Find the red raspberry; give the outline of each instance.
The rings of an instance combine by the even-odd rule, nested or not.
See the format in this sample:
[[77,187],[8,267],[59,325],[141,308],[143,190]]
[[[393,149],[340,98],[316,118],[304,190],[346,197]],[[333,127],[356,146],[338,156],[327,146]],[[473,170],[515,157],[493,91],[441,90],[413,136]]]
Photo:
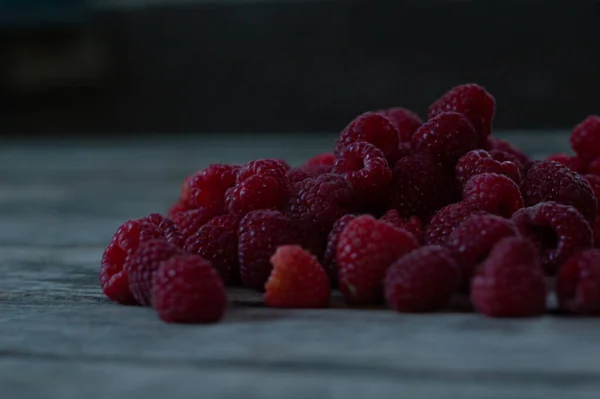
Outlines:
[[356,217],[356,215],[348,214],[338,219],[334,224],[329,234],[328,235],[326,247],[324,254],[322,263],[332,286],[337,286],[338,268],[336,258],[337,245],[339,240],[340,235],[348,223]]
[[340,174],[351,183],[354,189],[355,201],[360,208],[368,208],[382,203],[388,192],[392,176],[391,170],[381,150],[371,144],[364,142],[355,142],[344,149],[333,167],[332,172]]
[[467,292],[470,287],[471,279],[475,270],[488,256],[495,244],[503,238],[517,235],[513,222],[507,219],[493,215],[485,214],[474,214],[470,216],[458,226],[454,230],[448,237],[446,241],[446,247],[451,251],[459,266],[461,271],[461,291]]
[[477,133],[467,118],[462,114],[455,112],[442,112],[437,115],[422,125],[413,135],[411,140],[411,144],[414,150],[431,153],[438,161],[447,167],[454,168],[459,158],[477,147],[479,138]]
[[426,154],[413,154],[403,158],[397,162],[393,170],[389,207],[397,210],[403,217],[410,217],[416,215],[423,219],[427,219],[433,212],[454,201],[457,196],[455,189],[454,177],[450,174],[437,162],[430,156]]
[[[594,194],[594,195],[597,200],[600,199],[600,176],[591,174],[581,176],[588,182]],[[598,213],[600,213],[600,205],[598,208]]]
[[424,232],[423,223],[421,219],[417,216],[413,216],[409,218],[405,218],[401,216],[394,208],[385,212],[383,216],[379,219],[405,230],[411,233],[417,240],[420,244],[423,240]]
[[313,178],[309,178],[296,183],[292,188],[292,192],[286,208],[286,214],[292,219],[301,221],[319,231],[328,232],[336,220],[348,212],[352,205],[354,200],[353,189],[351,184],[344,177],[334,174],[324,174]]
[[563,262],[575,254],[593,246],[593,233],[588,223],[574,207],[553,202],[543,202],[534,206],[517,211],[512,218],[519,233],[536,243],[541,254],[542,263],[548,274],[554,274]]
[[285,245],[278,248],[270,260],[273,265],[273,269],[265,286],[264,302],[268,307],[289,308],[324,308],[330,303],[331,290],[327,275],[315,257],[297,245]]
[[524,178],[521,189],[526,206],[531,206],[544,201],[554,201],[561,204],[574,206],[588,221],[593,222],[597,213],[597,202],[593,192],[589,184],[578,174],[572,171],[567,167],[557,162],[551,161],[542,161],[532,166],[527,172]]
[[581,314],[596,315],[600,314],[600,250],[596,249],[592,249],[583,252],[572,257],[562,265],[558,274],[556,284],[556,292],[558,299],[560,308],[570,313]]
[[220,227],[233,232],[237,232],[239,225],[240,219],[235,216],[231,215],[221,215],[213,218],[206,224],[210,225]]
[[473,150],[461,157],[456,164],[456,177],[461,187],[473,176],[485,173],[494,173],[507,176],[517,184],[521,184],[521,166],[515,163],[508,161],[499,161],[493,158],[490,153],[484,150]]
[[412,135],[423,123],[422,119],[415,113],[403,107],[394,107],[378,111],[378,113],[388,118],[392,123],[398,132],[398,138],[400,142],[410,142]]
[[399,160],[413,153],[413,150],[409,142],[402,142],[404,143],[399,143],[399,145],[397,151],[389,158],[388,163],[391,168],[393,168]]
[[118,228],[104,252],[101,260],[100,283],[104,294],[113,301],[126,305],[133,305],[138,304],[129,289],[129,277],[124,265],[127,255],[137,250],[140,243],[154,239],[166,239],[178,247],[182,245],[182,239],[181,234],[171,221],[156,214],[152,214],[138,220],[131,220],[126,222]]
[[597,158],[588,165],[587,166],[587,173],[596,175],[600,175],[600,158]]
[[544,314],[546,307],[546,282],[535,247],[529,240],[519,237],[509,237],[503,239],[495,245],[480,271],[473,279],[471,289],[471,301],[478,312],[490,317],[530,317]]
[[251,211],[241,220],[238,232],[238,255],[241,281],[247,287],[262,291],[272,269],[269,259],[274,253],[277,247],[281,245],[292,244],[292,233],[289,219],[278,211],[268,210]]
[[327,242],[327,237],[330,229],[322,230],[315,230],[314,225],[310,222],[306,222],[302,220],[290,220],[290,232],[291,242],[299,245],[319,259],[323,258]]
[[179,213],[187,211],[191,209],[189,204],[185,201],[181,199],[179,199],[172,205],[168,211],[167,216],[172,219]]
[[147,306],[151,304],[152,294],[152,283],[155,273],[159,269],[161,262],[168,260],[174,256],[184,254],[182,250],[174,245],[169,243],[163,239],[154,239],[149,241],[141,242],[136,251],[129,254],[125,260],[124,267],[129,277],[129,288],[133,296],[139,304]]
[[182,233],[184,243],[189,237],[193,235],[204,225],[214,217],[216,216],[214,209],[208,208],[198,208],[179,213],[174,216],[173,221]]
[[523,207],[523,199],[518,186],[514,181],[503,175],[492,173],[484,173],[473,176],[465,185],[463,189],[463,201],[472,204],[478,209],[490,213],[505,217],[510,217],[514,212]]
[[280,210],[288,197],[288,191],[289,181],[287,177],[287,167],[279,161],[270,159],[262,159],[249,162],[241,167],[238,173],[235,186],[227,190],[225,197],[226,206],[230,214],[242,216],[253,210],[264,209]]
[[521,165],[524,165],[530,161],[529,156],[509,142],[505,140],[493,137],[490,137],[488,140],[490,144],[490,150],[495,150],[500,151],[511,154],[519,159]]
[[464,220],[472,214],[483,214],[484,212],[477,209],[473,204],[464,202],[460,202],[451,204],[441,209],[434,215],[425,231],[424,243],[430,245],[444,245],[447,238],[457,226],[461,224]]
[[566,154],[562,153],[554,154],[547,157],[545,161],[554,161],[566,166],[573,171],[579,173],[584,173],[587,168],[585,163],[580,157],[574,156],[570,156]]
[[236,176],[240,167],[237,165],[212,164],[195,175],[189,180],[189,203],[194,208],[210,208],[215,210],[215,212],[222,213],[225,211],[225,202],[224,198],[226,190],[233,186],[236,181]]
[[485,88],[476,84],[464,84],[453,88],[436,101],[429,107],[428,116],[431,119],[444,112],[456,112],[464,114],[469,120],[479,135],[479,144],[482,148],[485,145],[487,138],[491,134],[493,121],[495,113],[495,99]]
[[394,262],[387,271],[385,282],[385,295],[389,306],[399,312],[426,312],[438,310],[448,305],[458,286],[459,278],[459,268],[448,250],[439,246],[424,246],[402,257]]
[[503,162],[511,162],[515,164],[522,170],[523,166],[523,165],[522,161],[515,155],[501,150],[490,149],[492,150],[488,150],[488,152],[494,160],[495,160],[502,163]]
[[323,166],[327,166],[332,167],[336,160],[336,157],[334,153],[321,153],[309,159],[305,163],[302,167],[306,167]]
[[367,214],[357,217],[349,222],[340,235],[337,247],[337,260],[339,272],[338,276],[339,288],[348,303],[358,305],[374,303],[382,299],[383,289],[383,280],[388,267],[401,256],[417,248],[418,244],[415,238],[408,232],[385,222],[377,220]]
[[589,115],[580,123],[574,127],[570,137],[571,148],[586,162],[590,162],[599,157],[600,157],[600,116],[594,115]]
[[237,231],[219,226],[206,224],[187,240],[184,248],[187,252],[199,255],[211,263],[223,280],[225,284],[232,284],[238,281],[239,277],[238,258],[237,250],[238,246]]
[[227,306],[227,295],[222,282],[208,261],[197,255],[186,255],[174,257],[164,262],[156,273],[153,286],[153,305],[160,318],[166,322],[179,323],[213,323],[219,321],[223,316]]
[[189,204],[190,194],[189,196],[189,191],[190,185],[189,187],[190,182],[195,175],[196,174],[186,177],[181,187],[180,199],[183,203],[188,204]]
[[383,152],[385,157],[388,158],[393,155],[398,147],[398,132],[390,120],[384,116],[373,112],[366,112],[355,118],[341,133],[335,145],[335,154],[339,156],[344,148],[357,141],[365,141],[372,144]]

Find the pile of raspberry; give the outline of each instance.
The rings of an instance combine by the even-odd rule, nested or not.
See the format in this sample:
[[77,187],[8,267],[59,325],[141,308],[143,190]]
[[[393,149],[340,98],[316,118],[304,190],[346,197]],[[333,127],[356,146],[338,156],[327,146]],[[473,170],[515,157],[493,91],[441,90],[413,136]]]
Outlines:
[[258,159],[242,165],[212,164],[185,179],[179,199],[165,215],[155,214],[120,225],[102,256],[100,281],[104,294],[112,301],[126,305],[152,306],[164,322],[209,323],[221,321],[228,304],[226,287],[241,287],[262,292],[265,306],[284,308],[321,308],[329,306],[333,290],[338,289],[349,307],[382,305],[399,312],[428,312],[450,310],[469,297],[472,310],[490,317],[534,317],[548,312],[547,299],[551,291],[556,294],[559,312],[580,315],[600,315],[600,222],[597,198],[600,193],[600,116],[590,116],[574,127],[570,139],[574,155],[556,154],[544,160],[534,160],[510,143],[492,135],[496,99],[479,84],[464,84],[451,89],[430,105],[426,122],[406,108],[398,107],[361,114],[342,130],[332,152],[319,154],[294,168],[280,159]]

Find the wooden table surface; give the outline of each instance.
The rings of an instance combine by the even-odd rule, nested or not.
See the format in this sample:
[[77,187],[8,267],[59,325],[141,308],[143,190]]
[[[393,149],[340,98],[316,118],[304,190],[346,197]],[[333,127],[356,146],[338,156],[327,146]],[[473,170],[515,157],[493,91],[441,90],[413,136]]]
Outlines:
[[[104,300],[97,281],[100,255],[117,226],[127,219],[168,209],[186,175],[212,162],[241,162],[260,157],[285,157],[295,165],[316,152],[330,149],[335,135],[244,135],[122,139],[117,141],[53,140],[2,143],[0,160],[0,398],[92,399],[138,397],[147,399],[190,396],[206,398],[478,398],[600,398],[600,319],[571,319],[552,316],[528,320],[492,320],[473,314],[402,315],[386,310],[277,310],[260,307],[260,297],[232,291],[232,304],[223,323],[209,326],[164,325],[149,308],[117,306]],[[568,149],[565,134],[514,132],[505,134],[535,156]]]

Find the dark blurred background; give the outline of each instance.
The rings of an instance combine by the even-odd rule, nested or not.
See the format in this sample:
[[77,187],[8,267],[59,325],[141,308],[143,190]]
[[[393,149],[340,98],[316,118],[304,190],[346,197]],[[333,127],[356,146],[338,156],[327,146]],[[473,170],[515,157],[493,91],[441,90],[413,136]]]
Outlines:
[[0,132],[7,134],[63,134],[205,132],[307,132],[338,131],[360,112],[400,104],[426,116],[427,105],[451,86],[474,81],[487,87],[498,99],[496,128],[568,128],[590,113],[600,113],[600,1],[521,0],[517,1],[401,0],[389,1],[277,0],[95,0],[0,0]]

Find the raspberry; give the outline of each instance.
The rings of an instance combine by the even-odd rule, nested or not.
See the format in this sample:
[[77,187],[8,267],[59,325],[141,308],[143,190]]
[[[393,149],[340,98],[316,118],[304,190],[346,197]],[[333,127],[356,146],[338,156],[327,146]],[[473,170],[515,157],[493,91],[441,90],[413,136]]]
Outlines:
[[432,213],[455,200],[457,196],[453,176],[445,171],[443,167],[430,156],[426,154],[411,154],[398,161],[393,170],[389,207],[395,209],[404,217],[410,217],[416,215],[423,219],[429,218]]
[[587,165],[587,173],[593,174],[596,175],[600,175],[600,157],[594,160]]
[[287,175],[288,180],[290,185],[293,185],[298,182],[311,177],[316,177],[322,174],[331,173],[332,166],[324,165],[316,165],[312,166],[305,166],[288,170]]
[[244,216],[240,223],[238,233],[238,254],[240,274],[242,282],[246,287],[262,291],[272,269],[270,258],[274,253],[277,247],[281,245],[292,244],[291,230],[289,219],[278,211],[268,210],[258,210],[251,212]]
[[490,213],[505,217],[510,217],[514,212],[523,207],[523,199],[518,186],[514,181],[503,175],[492,173],[484,173],[473,176],[465,185],[463,189],[463,201],[472,204],[478,209]]
[[417,248],[418,244],[415,238],[408,232],[367,215],[357,217],[349,222],[340,234],[336,254],[339,272],[338,276],[339,288],[348,303],[358,305],[374,303],[382,299],[383,295],[383,280],[388,267],[401,256]]
[[544,314],[546,307],[546,282],[535,247],[531,242],[521,237],[509,237],[501,240],[495,245],[480,271],[473,279],[471,289],[471,301],[478,312],[490,317],[530,317]]
[[423,123],[422,119],[415,113],[403,107],[394,107],[378,111],[378,113],[388,118],[392,123],[398,132],[398,138],[400,142],[410,142],[412,135]]
[[456,177],[461,187],[473,176],[485,173],[494,173],[507,176],[517,184],[521,183],[521,167],[516,163],[508,161],[499,161],[493,158],[491,154],[484,150],[473,150],[461,157],[456,164]]
[[505,140],[493,137],[490,137],[488,141],[490,142],[490,150],[501,151],[512,155],[518,158],[518,159],[523,166],[530,161],[529,156],[509,142]]
[[464,202],[460,202],[451,204],[441,209],[434,215],[425,231],[424,242],[429,245],[444,245],[447,238],[457,226],[461,224],[464,220],[472,214],[483,214],[484,212],[477,209],[473,204]]
[[334,174],[324,174],[313,178],[308,178],[294,184],[290,198],[286,207],[286,214],[292,219],[301,221],[319,231],[329,231],[335,221],[348,212],[352,205],[354,197],[352,185],[344,177]]
[[479,135],[479,146],[483,147],[491,133],[493,121],[495,113],[495,99],[485,88],[476,84],[464,84],[453,88],[436,101],[429,107],[428,116],[431,119],[442,113],[451,111],[460,113],[465,115],[471,123]]
[[129,288],[133,296],[140,305],[151,305],[152,293],[152,281],[156,272],[159,268],[161,263],[173,257],[184,253],[181,249],[163,239],[154,239],[141,243],[135,252],[129,253],[125,261],[124,267],[129,277]]
[[191,175],[187,177],[186,177],[181,187],[180,200],[184,203],[189,204],[189,198],[190,200],[189,191],[190,186],[189,186],[191,179],[196,175]]
[[359,207],[367,208],[382,203],[382,198],[386,198],[392,177],[392,173],[384,156],[382,151],[371,144],[364,142],[355,142],[344,149],[333,167],[332,172],[342,175],[345,179],[349,181],[354,189],[355,200]]
[[181,199],[179,199],[170,207],[168,211],[167,216],[172,219],[179,213],[187,211],[191,209],[189,204],[185,201]]
[[315,257],[297,245],[285,245],[278,248],[270,260],[273,265],[273,269],[265,286],[264,302],[268,307],[291,308],[322,308],[328,305],[331,294],[331,290],[327,275]]
[[461,282],[460,287],[462,292],[467,292],[470,287],[470,282],[475,270],[488,256],[495,244],[503,238],[517,235],[513,222],[507,219],[493,215],[485,214],[473,214],[460,224],[454,230],[448,237],[446,241],[446,247],[451,251],[459,266],[461,271]]
[[600,157],[600,116],[594,115],[589,115],[580,123],[574,127],[570,137],[571,148],[586,162],[590,162],[599,157]]
[[156,214],[151,214],[145,218],[127,221],[117,229],[110,242],[103,254],[99,279],[104,294],[111,300],[124,305],[135,305],[137,302],[129,289],[129,277],[124,265],[127,255],[135,251],[141,243],[157,238],[166,239],[177,246],[181,246],[182,237],[179,231],[174,227],[170,221]]
[[238,241],[236,231],[225,227],[206,224],[187,240],[184,248],[187,252],[199,255],[211,263],[223,280],[225,284],[232,284],[237,282],[239,276],[238,259],[237,251],[238,247]]
[[455,112],[442,112],[437,115],[422,125],[413,135],[411,140],[411,144],[414,150],[431,153],[438,161],[447,167],[454,167],[459,158],[471,150],[477,148],[479,136],[467,118],[462,114]]
[[401,142],[403,143],[399,143],[399,145],[395,153],[388,159],[388,163],[391,168],[393,168],[399,160],[409,155],[413,152],[412,148],[409,142]]
[[557,162],[551,161],[542,161],[532,166],[527,172],[524,178],[521,189],[526,206],[531,206],[544,201],[554,201],[561,204],[574,206],[586,219],[591,222],[595,219],[597,212],[597,202],[593,192],[589,184],[578,174],[572,171],[567,167]]
[[399,312],[426,312],[438,310],[448,305],[458,286],[459,278],[459,268],[448,250],[439,246],[424,246],[402,257],[393,263],[387,271],[385,282],[385,296],[390,307]]
[[303,167],[326,166],[332,167],[336,160],[336,157],[334,153],[322,153],[313,157],[306,161]]
[[574,156],[570,156],[566,154],[561,153],[551,155],[546,158],[547,161],[554,161],[566,166],[573,171],[579,173],[584,173],[587,168],[585,163],[580,157]]
[[417,216],[413,216],[409,218],[403,218],[394,208],[385,212],[384,214],[380,219],[397,227],[405,230],[412,234],[417,240],[420,244],[423,240],[424,232],[422,220]]
[[556,286],[556,292],[561,309],[570,313],[589,315],[596,315],[600,314],[600,250],[596,249],[592,249],[583,252],[572,257],[561,267],[557,277]]
[[563,262],[575,254],[593,246],[593,234],[589,225],[580,213],[574,207],[553,202],[543,202],[534,206],[517,211],[512,218],[519,233],[536,243],[541,255],[542,263],[548,274],[554,274]]
[[225,211],[225,202],[224,198],[226,190],[233,186],[236,181],[236,175],[240,167],[237,165],[212,164],[195,175],[189,180],[189,203],[194,208],[210,208],[215,210],[215,212],[222,213]]
[[511,162],[515,164],[521,169],[523,168],[523,164],[519,158],[515,155],[501,150],[490,149],[488,152],[494,160],[495,160],[502,163],[503,162]]
[[348,214],[338,219],[334,224],[327,238],[326,248],[324,253],[322,262],[324,270],[326,271],[332,286],[337,286],[338,270],[336,258],[337,245],[339,240],[340,235],[348,223],[356,217],[356,215]]
[[212,218],[207,224],[213,226],[220,227],[233,232],[237,232],[239,225],[240,219],[232,215],[221,215]]
[[385,157],[388,158],[393,155],[398,147],[398,132],[390,120],[384,116],[373,112],[366,112],[355,118],[341,133],[335,145],[335,154],[339,156],[344,148],[357,141],[365,141],[372,144],[383,152]]
[[[587,174],[582,176],[587,182],[592,190],[597,201],[600,197],[600,176],[591,174]],[[600,214],[600,207],[598,207],[598,211]]]
[[182,234],[184,242],[191,236],[195,234],[200,228],[214,217],[216,216],[214,209],[208,208],[198,208],[179,213],[174,216],[173,221],[177,227],[178,227]]
[[249,162],[241,167],[238,173],[235,186],[227,190],[225,196],[225,200],[226,206],[230,214],[242,216],[253,210],[264,209],[280,210],[288,197],[288,191],[289,181],[287,177],[287,167],[279,161],[268,159],[262,159]]
[[153,293],[153,305],[160,318],[166,322],[177,323],[213,323],[219,321],[223,316],[227,306],[227,296],[223,284],[209,262],[197,255],[186,255],[174,257],[162,263],[154,278]]

